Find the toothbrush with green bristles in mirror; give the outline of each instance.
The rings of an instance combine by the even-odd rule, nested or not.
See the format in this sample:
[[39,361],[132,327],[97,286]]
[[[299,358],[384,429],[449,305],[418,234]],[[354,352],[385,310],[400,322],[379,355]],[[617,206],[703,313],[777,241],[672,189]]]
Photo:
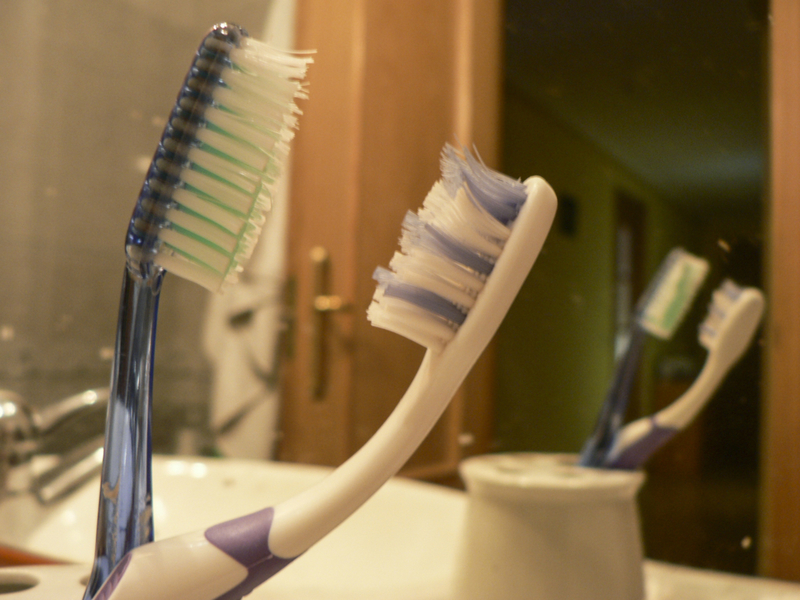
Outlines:
[[634,318],[625,348],[617,362],[613,378],[593,431],[582,449],[579,462],[583,466],[595,467],[603,464],[616,434],[622,426],[647,336],[651,335],[663,340],[670,339],[691,306],[709,270],[709,265],[706,259],[694,255],[677,246],[664,259],[648,287],[637,302]]
[[638,468],[645,464],[652,454],[689,425],[706,405],[723,380],[749,347],[761,320],[765,304],[763,293],[755,287],[742,287],[728,278],[713,293],[707,316],[698,329],[698,341],[708,352],[703,368],[688,390],[672,403],[651,416],[643,417],[625,425],[615,436],[607,456],[603,463],[603,467],[629,470]]

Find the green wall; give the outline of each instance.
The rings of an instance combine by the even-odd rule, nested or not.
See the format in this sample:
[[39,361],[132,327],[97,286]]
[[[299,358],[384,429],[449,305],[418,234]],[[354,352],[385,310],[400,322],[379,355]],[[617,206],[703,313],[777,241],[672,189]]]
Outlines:
[[[577,227],[571,235],[559,229],[559,215],[540,256],[497,336],[497,401],[495,415],[496,450],[578,451],[593,426],[613,370],[614,296],[613,292],[615,199],[620,191],[640,201],[646,206],[645,249],[646,278],[650,277],[668,250],[678,243],[685,245],[691,238],[691,224],[680,214],[666,208],[656,195],[611,158],[583,138],[558,123],[513,90],[506,90],[503,142],[503,171],[514,177],[542,176],[552,185],[559,197],[571,196],[577,203]],[[644,367],[654,360],[649,351]]]

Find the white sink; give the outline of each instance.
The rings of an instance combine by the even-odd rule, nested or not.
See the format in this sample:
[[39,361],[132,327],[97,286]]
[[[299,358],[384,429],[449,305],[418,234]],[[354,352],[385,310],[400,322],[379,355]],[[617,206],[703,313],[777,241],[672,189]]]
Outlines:
[[[443,487],[395,478],[334,532],[246,598],[254,600],[456,600],[451,591],[467,495]],[[330,472],[328,468],[239,460],[215,460],[158,456],[154,461],[154,520],[158,539],[204,528],[215,523],[270,506],[314,484]],[[93,552],[99,481],[92,481],[52,510],[11,501],[0,507],[0,541],[84,565],[72,567],[28,567],[0,569],[0,595],[10,600],[80,598],[82,578],[88,574]],[[800,585],[711,572],[645,561],[647,600],[800,600]],[[2,585],[39,581],[38,594],[7,593]]]
[[[395,477],[353,516],[318,544],[250,595],[252,599],[366,599],[385,598],[433,600],[448,598],[458,536],[464,508],[464,495],[454,490]],[[154,525],[157,539],[206,528],[210,525],[273,505],[313,485],[329,472],[328,468],[258,461],[181,458],[156,456],[153,469]],[[70,561],[89,563],[93,558],[99,486],[99,479],[82,488],[61,504],[30,533],[12,541],[27,549]]]

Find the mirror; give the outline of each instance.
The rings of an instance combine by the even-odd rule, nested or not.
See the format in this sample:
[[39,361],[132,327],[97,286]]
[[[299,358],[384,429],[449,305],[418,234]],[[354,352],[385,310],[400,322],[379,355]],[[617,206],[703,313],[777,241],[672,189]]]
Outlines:
[[[556,226],[534,271],[498,337],[496,428],[495,450],[578,451],[594,423],[613,370],[617,316],[626,310],[617,290],[628,289],[629,300],[640,292],[670,248],[678,244],[712,261],[710,278],[684,325],[669,343],[649,342],[630,417],[649,413],[671,400],[693,379],[705,355],[694,334],[712,289],[726,276],[748,285],[762,285],[764,192],[766,7],[756,0],[704,3],[677,0],[667,3],[507,0],[505,21],[506,53],[502,140],[503,170],[514,176],[543,175],[562,198]],[[8,26],[1,45],[13,59],[0,64],[0,136],[2,140],[0,222],[0,387],[14,389],[39,407],[83,389],[106,385],[114,340],[125,228],[147,166],[189,59],[186,48],[194,48],[211,23],[223,20],[262,25],[275,2],[240,0],[220,7],[214,2],[128,0],[73,6],[47,0],[5,0],[2,11]],[[755,573],[757,549],[760,352],[756,343],[697,422],[654,459],[642,500],[646,545],[653,558],[744,573]],[[160,313],[156,392],[162,399],[154,432],[156,452],[198,447],[190,435],[207,424],[213,380],[203,339],[207,294],[177,277],[166,279]],[[624,277],[617,257],[625,236],[629,231],[632,272]]]
[[[560,199],[559,216],[538,263],[499,335],[496,441],[501,450],[579,451],[593,427],[612,376],[618,318],[640,294],[671,247],[680,246],[711,261],[711,274],[680,329],[668,343],[649,338],[627,418],[649,414],[678,397],[694,379],[707,353],[697,342],[697,325],[704,319],[711,292],[727,276],[741,284],[763,287],[766,120],[766,6],[746,1],[717,4],[678,2],[640,4],[511,0],[507,4],[503,170],[514,176],[539,173],[553,185]],[[758,505],[760,346],[756,342],[722,385],[698,420],[658,453],[648,465],[648,481],[640,497],[647,555],[672,562],[745,573],[755,573],[758,547]]]
[[[4,190],[0,204],[0,242],[6,258],[0,268],[0,387],[15,390],[34,406],[46,405],[85,389],[108,386],[124,261],[125,232],[145,173],[195,49],[212,23],[228,20],[264,27],[270,3],[241,1],[221,6],[213,2],[155,2],[148,0],[122,0],[94,5],[69,6],[46,0],[3,2],[2,16],[9,29],[1,45],[13,58],[0,66],[0,99],[5,107],[0,125],[3,147],[0,175]],[[154,428],[154,449],[163,452],[175,449],[176,431],[198,429],[206,421],[211,380],[202,335],[208,293],[176,276],[165,280],[159,320],[156,365],[159,374],[154,393],[163,399]]]

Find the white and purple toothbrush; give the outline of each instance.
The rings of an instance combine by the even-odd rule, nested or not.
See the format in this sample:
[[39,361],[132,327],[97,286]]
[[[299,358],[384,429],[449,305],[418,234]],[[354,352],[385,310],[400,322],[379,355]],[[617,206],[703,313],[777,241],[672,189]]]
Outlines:
[[621,469],[635,469],[641,467],[653,453],[689,424],[704,407],[726,375],[739,360],[749,346],[761,320],[765,302],[761,291],[752,287],[743,288],[727,279],[713,294],[707,317],[699,327],[699,343],[708,350],[706,361],[699,375],[688,390],[671,404],[653,415],[636,420],[624,426],[617,434],[602,467]]

